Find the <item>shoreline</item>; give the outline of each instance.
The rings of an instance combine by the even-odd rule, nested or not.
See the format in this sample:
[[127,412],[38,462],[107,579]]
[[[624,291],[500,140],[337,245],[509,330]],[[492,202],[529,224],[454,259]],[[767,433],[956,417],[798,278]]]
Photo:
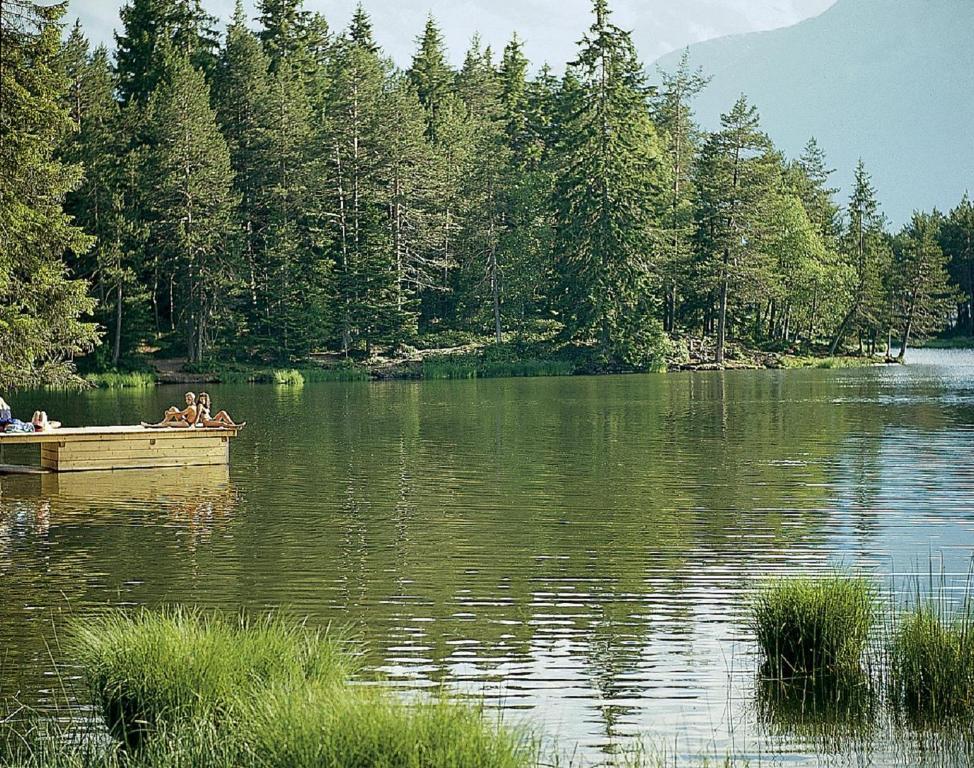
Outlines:
[[235,363],[199,371],[185,370],[180,360],[149,361],[150,369],[131,373],[96,373],[82,376],[89,386],[102,389],[141,388],[167,384],[196,385],[208,384],[267,383],[284,386],[323,382],[435,380],[620,375],[654,373],[861,368],[901,364],[898,360],[878,356],[838,355],[808,355],[748,350],[718,364],[702,356],[670,361],[656,369],[596,368],[557,358],[527,357],[498,361],[486,359],[480,352],[436,349],[402,359],[380,359],[369,362],[307,360],[289,367],[260,366]]

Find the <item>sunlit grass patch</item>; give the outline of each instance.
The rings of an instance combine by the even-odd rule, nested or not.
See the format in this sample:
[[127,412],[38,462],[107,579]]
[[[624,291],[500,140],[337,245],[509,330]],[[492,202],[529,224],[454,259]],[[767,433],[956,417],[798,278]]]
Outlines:
[[352,363],[338,365],[306,367],[299,370],[305,381],[309,383],[326,382],[336,382],[367,381],[371,378],[369,372],[365,367]]
[[355,667],[339,638],[276,619],[233,619],[176,609],[166,612],[109,613],[74,626],[71,646],[84,669],[84,673],[110,730],[128,745],[139,745],[154,728],[187,722],[224,723],[238,717],[240,701],[272,685],[282,689],[294,688],[311,680],[340,684],[351,675]]
[[863,578],[838,576],[786,579],[769,583],[759,591],[753,603],[751,620],[757,641],[772,674],[782,677],[799,675],[836,677],[858,672],[869,634],[875,619],[874,587]]
[[378,768],[526,768],[537,765],[538,749],[536,742],[524,731],[499,725],[481,709],[440,698],[407,704],[387,691],[361,686],[340,688],[312,684],[297,692],[285,690],[272,691],[256,700],[248,718],[246,728],[257,765],[296,768],[317,768],[321,766],[374,766]]
[[156,378],[154,374],[143,371],[136,372],[110,372],[89,374],[84,377],[86,382],[94,387],[108,389],[133,388],[147,388],[155,386]]
[[890,677],[894,699],[915,719],[931,722],[944,718],[974,717],[974,624],[968,610],[952,618],[941,602],[920,603],[899,616],[891,638],[889,651]]

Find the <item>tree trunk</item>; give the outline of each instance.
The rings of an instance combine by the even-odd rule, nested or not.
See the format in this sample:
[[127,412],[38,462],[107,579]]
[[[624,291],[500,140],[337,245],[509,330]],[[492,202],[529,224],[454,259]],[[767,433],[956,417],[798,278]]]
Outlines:
[[844,339],[848,331],[848,327],[856,313],[858,308],[854,305],[845,316],[830,346],[829,355],[834,356],[839,345]]
[[911,296],[910,303],[904,327],[900,351],[898,357],[899,362],[904,362],[912,329],[914,318],[915,309],[917,301],[917,295],[915,291]]
[[721,279],[719,305],[717,323],[717,338],[715,362],[720,365],[724,364],[726,333],[727,298],[728,294],[727,266],[729,261],[729,253],[725,248],[724,259],[724,273]]
[[116,298],[117,305],[116,310],[114,341],[112,358],[113,366],[117,367],[120,357],[121,336],[123,311],[123,287],[120,279],[117,287]]

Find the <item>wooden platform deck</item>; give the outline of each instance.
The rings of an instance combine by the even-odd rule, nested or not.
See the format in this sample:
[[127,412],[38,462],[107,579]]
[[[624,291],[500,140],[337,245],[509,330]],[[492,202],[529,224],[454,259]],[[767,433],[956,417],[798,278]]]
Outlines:
[[[151,429],[138,426],[112,426],[106,427],[64,428],[38,433],[0,433],[0,446],[34,444],[40,445],[40,469],[57,472],[213,465],[228,465],[230,439],[237,435],[237,430],[232,428],[179,428]],[[6,466],[6,471],[26,469]]]

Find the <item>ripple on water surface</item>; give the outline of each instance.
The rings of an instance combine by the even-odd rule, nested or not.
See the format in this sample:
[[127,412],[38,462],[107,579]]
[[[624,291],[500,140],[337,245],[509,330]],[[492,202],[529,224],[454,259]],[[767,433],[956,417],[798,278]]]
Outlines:
[[[901,764],[904,746],[882,737],[889,729],[875,723],[839,738],[770,721],[756,701],[756,657],[746,618],[747,596],[764,576],[862,567],[895,593],[927,578],[932,554],[949,588],[963,591],[973,546],[974,355],[927,353],[905,368],[487,381],[322,384],[287,390],[270,386],[212,387],[215,400],[250,423],[232,447],[233,467],[1,478],[0,487],[0,696],[15,694],[44,706],[54,694],[51,673],[63,662],[55,641],[66,620],[107,605],[193,604],[232,610],[284,609],[319,623],[354,624],[369,666],[397,687],[418,691],[445,683],[496,702],[593,755],[637,735],[689,754],[776,755],[790,763],[816,765],[832,757],[882,765]],[[181,394],[162,386],[152,392],[35,393],[14,404],[23,412],[41,404],[71,424],[131,421],[157,413]],[[9,448],[5,461],[23,459]]]

